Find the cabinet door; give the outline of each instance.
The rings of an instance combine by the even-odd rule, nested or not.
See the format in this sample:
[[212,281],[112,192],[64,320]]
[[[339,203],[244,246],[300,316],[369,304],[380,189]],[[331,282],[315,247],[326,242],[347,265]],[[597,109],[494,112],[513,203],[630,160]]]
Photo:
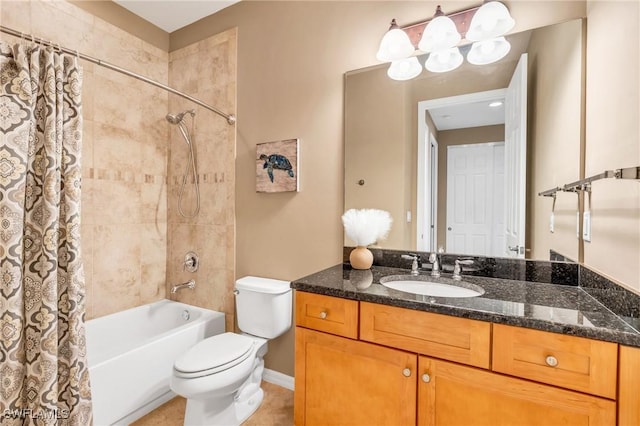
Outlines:
[[506,376],[456,364],[420,357],[418,373],[418,425],[458,426],[463,425],[486,426],[511,426],[570,425],[580,426],[607,425],[616,425],[616,405],[614,401]]
[[620,426],[636,426],[640,425],[640,348],[630,347],[620,345],[619,400],[619,416],[618,420]]
[[306,425],[414,425],[416,417],[416,383],[417,355],[306,329],[301,327],[296,327],[295,403],[294,408],[295,424],[299,426]]

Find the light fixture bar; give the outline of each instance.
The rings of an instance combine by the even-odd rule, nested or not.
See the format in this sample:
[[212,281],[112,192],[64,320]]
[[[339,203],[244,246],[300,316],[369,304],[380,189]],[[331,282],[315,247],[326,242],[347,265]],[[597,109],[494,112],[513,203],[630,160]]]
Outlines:
[[[474,7],[450,14],[446,14],[455,24],[458,31],[464,40],[467,31],[470,25],[473,16],[480,6]],[[433,18],[414,24],[402,27],[400,28],[407,33],[412,44],[417,48],[423,33],[426,26]]]

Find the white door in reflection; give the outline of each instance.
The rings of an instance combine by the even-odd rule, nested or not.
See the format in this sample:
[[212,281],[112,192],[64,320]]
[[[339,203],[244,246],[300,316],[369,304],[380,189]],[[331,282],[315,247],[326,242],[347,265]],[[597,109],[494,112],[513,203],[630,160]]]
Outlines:
[[527,129],[527,66],[528,56],[525,52],[520,58],[508,87],[505,99],[505,148],[506,164],[505,177],[507,200],[505,218],[505,231],[506,237],[504,250],[500,255],[510,257],[525,258],[525,219],[526,197],[526,155],[527,147],[526,135]]
[[504,142],[449,146],[447,150],[447,210],[446,245],[447,252],[483,256],[503,256],[505,243],[504,220],[505,187],[504,174]]

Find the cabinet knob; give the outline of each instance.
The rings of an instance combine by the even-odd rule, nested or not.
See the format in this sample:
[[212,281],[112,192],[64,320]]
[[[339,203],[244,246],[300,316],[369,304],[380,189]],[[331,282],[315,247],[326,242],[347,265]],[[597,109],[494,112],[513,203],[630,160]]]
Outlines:
[[425,373],[426,374],[423,374],[421,378],[423,382],[428,383],[429,383],[431,379],[429,374]]
[[405,377],[410,377],[411,375],[411,370],[409,368],[405,368],[402,373]]
[[556,357],[549,355],[551,356],[547,356],[545,360],[546,364],[551,367],[555,367],[558,365],[558,361]]
[[326,319],[327,317],[327,312],[323,311],[319,314],[319,317],[322,319]]

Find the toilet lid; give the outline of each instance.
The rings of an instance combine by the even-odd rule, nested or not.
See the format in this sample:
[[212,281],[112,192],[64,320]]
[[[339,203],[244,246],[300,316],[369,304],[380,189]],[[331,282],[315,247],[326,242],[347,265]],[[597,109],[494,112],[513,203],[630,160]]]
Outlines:
[[174,364],[174,369],[183,376],[197,377],[211,374],[228,369],[238,364],[251,355],[254,344],[254,340],[249,337],[228,332],[210,337],[198,343],[177,359]]

